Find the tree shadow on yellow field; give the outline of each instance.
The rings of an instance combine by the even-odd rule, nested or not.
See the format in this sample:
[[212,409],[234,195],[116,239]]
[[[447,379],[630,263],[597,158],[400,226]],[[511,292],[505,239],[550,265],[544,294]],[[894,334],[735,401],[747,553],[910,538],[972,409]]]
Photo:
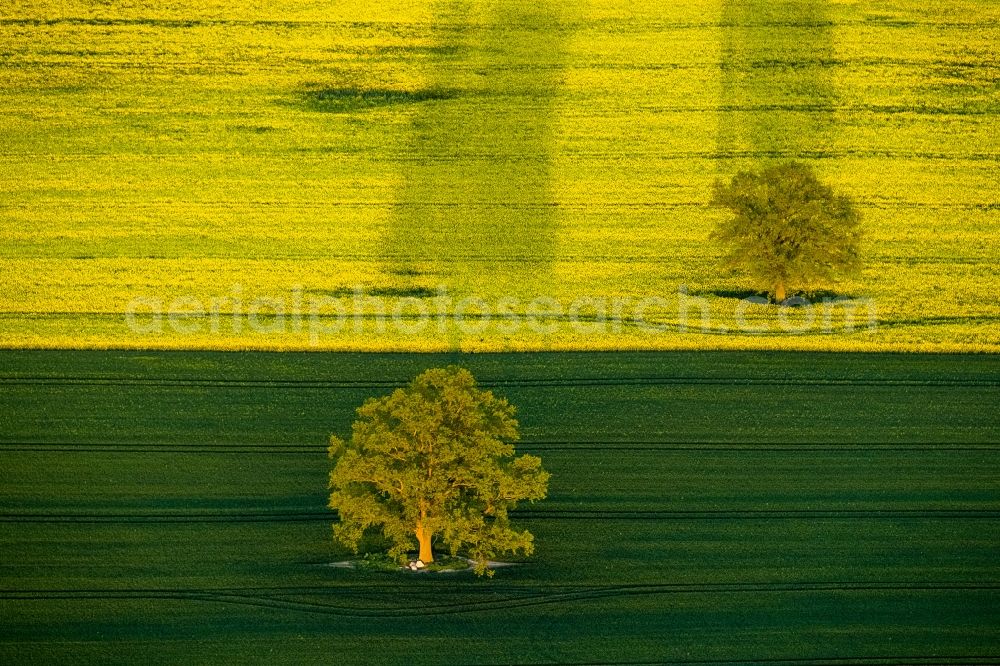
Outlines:
[[[828,301],[835,301],[839,302],[855,300],[861,297],[857,294],[841,292],[826,289],[811,291],[801,291],[789,294],[789,305],[795,305]],[[770,297],[767,291],[748,289],[707,289],[703,290],[692,290],[687,293],[695,297],[711,297],[742,300],[752,299],[762,301],[769,301]]]
[[555,110],[565,38],[556,14],[557,5],[545,1],[534,3],[447,3],[435,23],[435,37],[449,48],[427,62],[427,89],[460,91],[456,97],[414,105],[399,174],[401,181],[382,246],[383,270],[403,284],[431,276],[455,297],[470,295],[488,299],[514,294],[544,294],[550,286],[556,225],[550,171],[552,158]]
[[832,78],[832,69],[835,63],[834,38],[828,0],[724,0],[722,15],[722,80],[718,136],[721,169],[727,176],[737,170],[776,160],[807,159],[828,149],[835,130],[836,91]]
[[[791,160],[809,161],[828,154],[835,131],[836,92],[831,71],[835,63],[833,32],[828,0],[724,0],[722,14],[721,96],[718,115],[717,162],[720,177],[727,179],[736,172]],[[716,290],[708,294],[730,298],[767,298],[767,293],[754,290]],[[799,295],[809,301],[850,297],[826,291]]]

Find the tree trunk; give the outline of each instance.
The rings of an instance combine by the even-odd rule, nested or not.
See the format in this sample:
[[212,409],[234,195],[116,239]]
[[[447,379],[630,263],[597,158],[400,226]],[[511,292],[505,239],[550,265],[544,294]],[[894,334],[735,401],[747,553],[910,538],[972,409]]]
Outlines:
[[419,552],[418,559],[427,564],[433,562],[433,557],[431,545],[431,541],[432,533],[424,528],[422,524],[418,524],[415,532],[419,545]]
[[786,287],[784,282],[780,281],[774,285],[774,289],[775,303],[781,303],[786,300]]

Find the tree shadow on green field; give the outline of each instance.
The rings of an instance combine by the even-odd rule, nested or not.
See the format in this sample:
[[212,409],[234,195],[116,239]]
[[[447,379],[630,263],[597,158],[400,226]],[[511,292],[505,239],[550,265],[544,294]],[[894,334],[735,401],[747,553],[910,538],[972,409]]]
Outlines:
[[384,271],[405,287],[411,282],[444,284],[453,297],[473,295],[489,300],[508,295],[533,297],[550,291],[556,222],[550,175],[557,95],[565,37],[556,16],[557,5],[544,1],[535,3],[493,3],[449,2],[436,18],[434,30],[445,56],[430,58],[426,77],[429,90],[463,91],[457,97],[415,105],[410,120],[410,136],[398,174],[402,180],[382,248]]

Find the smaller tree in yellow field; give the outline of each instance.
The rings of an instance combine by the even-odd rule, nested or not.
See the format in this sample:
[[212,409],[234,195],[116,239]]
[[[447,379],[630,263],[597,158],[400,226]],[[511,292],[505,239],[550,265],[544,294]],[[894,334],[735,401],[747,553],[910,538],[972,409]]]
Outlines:
[[513,443],[518,437],[518,424],[514,417],[515,408],[506,401],[478,388],[470,372],[455,366],[424,371],[410,385],[384,397],[369,399],[358,410],[350,441],[331,436],[329,454],[335,462],[330,477],[330,508],[337,510],[340,522],[334,525],[334,539],[356,551],[362,538],[368,530],[379,531],[391,544],[389,554],[403,562],[414,545],[422,562],[432,563],[434,542],[446,546],[453,556],[463,552],[476,562],[476,573],[493,573],[487,569],[488,560],[502,553],[532,553],[534,540],[530,532],[513,528],[507,514],[519,501],[545,498],[549,474],[542,469],[540,458],[528,455],[515,456]]
[[828,285],[859,270],[859,216],[850,198],[838,194],[819,181],[811,167],[796,161],[764,168],[761,172],[738,172],[729,183],[716,182],[712,205],[729,209],[734,215],[719,224],[711,236],[726,247],[723,263],[726,267],[744,271],[777,302],[783,302],[789,293]]

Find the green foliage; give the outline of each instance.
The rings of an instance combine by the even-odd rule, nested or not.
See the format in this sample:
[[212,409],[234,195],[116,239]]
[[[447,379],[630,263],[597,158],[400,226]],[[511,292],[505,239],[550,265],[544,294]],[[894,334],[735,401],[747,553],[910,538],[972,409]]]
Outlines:
[[336,462],[330,476],[330,508],[337,510],[341,521],[333,527],[336,540],[356,550],[365,533],[376,528],[392,543],[389,554],[402,560],[418,538],[439,535],[453,556],[462,550],[475,560],[477,573],[488,573],[487,561],[500,553],[532,553],[532,534],[512,528],[507,514],[519,501],[544,499],[549,476],[538,457],[527,455],[515,457],[513,443],[519,437],[512,404],[478,388],[470,371],[457,367],[426,370],[407,387],[382,398],[369,399],[358,410],[350,442],[332,435],[328,454]]
[[357,565],[360,569],[371,571],[397,571],[399,568],[399,563],[394,559],[383,553],[378,553],[373,552],[366,553],[358,560]]
[[776,300],[783,300],[787,288],[811,290],[859,270],[859,217],[850,199],[834,193],[832,189],[819,181],[811,167],[796,161],[764,168],[761,172],[746,171],[737,173],[728,185],[720,181],[716,183],[713,204],[730,210],[734,215],[718,225],[711,236],[728,247],[723,261],[727,267],[746,270],[761,287],[769,289]]
[[455,556],[446,556],[437,558],[431,563],[426,566],[426,569],[431,572],[450,571],[464,571],[470,569],[470,564],[467,559]]

